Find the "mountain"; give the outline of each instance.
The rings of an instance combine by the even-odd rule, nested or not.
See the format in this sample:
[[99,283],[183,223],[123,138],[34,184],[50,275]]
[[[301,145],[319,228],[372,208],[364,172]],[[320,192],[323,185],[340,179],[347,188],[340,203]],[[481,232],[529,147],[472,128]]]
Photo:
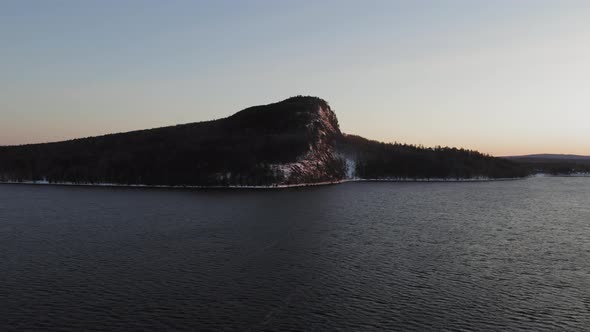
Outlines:
[[0,147],[0,182],[46,181],[53,183],[104,183],[140,185],[199,186],[257,186],[288,185],[339,181],[349,177],[366,178],[437,178],[514,177],[526,175],[517,164],[507,160],[483,155],[478,152],[451,148],[425,148],[409,145],[387,144],[341,133],[336,115],[325,100],[315,97],[297,96],[272,104],[247,108],[225,119],[51,143]]
[[344,173],[343,167],[333,153],[334,140],[341,135],[335,115],[326,102],[318,98],[294,97],[278,103],[248,108],[225,119],[67,141],[63,142],[0,148],[0,180],[33,181],[45,180],[53,182],[138,184],[157,185],[242,185],[291,184],[312,182],[335,181],[342,178]]

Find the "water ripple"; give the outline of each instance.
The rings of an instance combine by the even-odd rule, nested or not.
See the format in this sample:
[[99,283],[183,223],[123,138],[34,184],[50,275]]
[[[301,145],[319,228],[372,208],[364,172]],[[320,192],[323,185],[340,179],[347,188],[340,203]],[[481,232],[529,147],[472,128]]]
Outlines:
[[525,181],[486,183],[353,183],[330,187],[276,191],[187,191],[44,187],[0,185],[0,329],[4,331],[37,330],[91,330],[309,331],[375,331],[392,330],[415,331],[436,330],[459,331],[512,330],[527,331],[586,330],[590,324],[590,208],[590,183],[588,179],[537,178]]

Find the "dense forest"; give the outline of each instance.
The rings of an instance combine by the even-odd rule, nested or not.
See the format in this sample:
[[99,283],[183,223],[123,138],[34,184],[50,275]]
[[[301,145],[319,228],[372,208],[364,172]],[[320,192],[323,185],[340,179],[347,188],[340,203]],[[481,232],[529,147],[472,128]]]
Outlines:
[[326,101],[316,97],[297,96],[272,104],[248,108],[224,119],[53,143],[0,147],[0,182],[46,181],[52,183],[92,184],[97,183],[190,186],[261,186],[338,181],[346,178],[347,165],[356,165],[352,171],[359,178],[415,179],[420,178],[460,179],[465,178],[507,178],[527,176],[527,169],[516,163],[467,150],[451,148],[427,148],[402,144],[387,144],[341,133],[336,116]]
[[383,143],[366,139],[355,135],[344,135],[339,142],[339,148],[347,154],[354,158],[356,165],[356,176],[361,178],[374,179],[435,179],[512,178],[523,177],[529,174],[525,168],[518,164],[505,159],[488,156],[475,151],[445,147],[427,148],[413,145],[393,143]]

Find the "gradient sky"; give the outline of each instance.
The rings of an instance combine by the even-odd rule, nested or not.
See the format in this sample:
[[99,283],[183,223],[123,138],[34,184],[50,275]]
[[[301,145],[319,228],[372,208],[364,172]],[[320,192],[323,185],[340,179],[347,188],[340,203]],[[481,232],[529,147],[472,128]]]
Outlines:
[[496,155],[508,155],[547,152],[590,154],[590,1],[544,0],[468,1],[277,1],[120,1],[53,1],[0,0],[0,145],[43,142],[221,118],[249,106],[277,101],[299,94],[319,96],[329,101],[338,116],[342,131],[389,142],[465,147]]

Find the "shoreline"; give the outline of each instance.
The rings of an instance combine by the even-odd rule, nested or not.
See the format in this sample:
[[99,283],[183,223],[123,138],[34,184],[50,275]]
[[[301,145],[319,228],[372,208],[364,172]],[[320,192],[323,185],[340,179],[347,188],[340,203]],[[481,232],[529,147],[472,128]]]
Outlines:
[[287,184],[263,186],[220,186],[222,185],[213,186],[177,185],[179,186],[165,185],[126,184],[106,183],[76,183],[60,182],[52,183],[44,181],[25,181],[21,182],[11,181],[2,181],[0,185],[25,185],[40,186],[91,187],[118,188],[157,189],[281,189],[320,186],[331,185],[344,183],[344,181],[324,182],[311,183],[293,184],[285,185]]
[[83,187],[125,188],[150,189],[220,189],[282,189],[323,186],[335,185],[347,183],[374,182],[409,183],[475,183],[488,182],[525,180],[531,177],[524,177],[522,178],[499,178],[495,179],[487,178],[457,179],[424,179],[426,178],[414,179],[379,178],[373,179],[347,179],[336,181],[330,181],[310,183],[288,184],[282,184],[263,186],[223,186],[219,185],[215,186],[205,186],[183,185],[176,186],[166,185],[123,184],[107,183],[76,183],[60,182],[52,183],[45,181],[0,181],[0,185],[21,185],[44,186],[60,186]]

